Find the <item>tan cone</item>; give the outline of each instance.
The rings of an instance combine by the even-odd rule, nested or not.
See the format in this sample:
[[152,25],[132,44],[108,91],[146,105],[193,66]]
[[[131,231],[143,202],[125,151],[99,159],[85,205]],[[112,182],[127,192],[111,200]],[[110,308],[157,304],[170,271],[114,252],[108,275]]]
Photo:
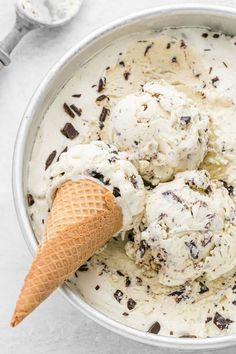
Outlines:
[[37,251],[16,304],[16,308],[11,321],[11,326],[15,326],[19,323],[41,303],[59,286],[69,277],[117,232],[122,228],[122,213],[113,196],[107,189],[92,181],[88,180],[80,180],[78,181],[67,181],[57,190],[47,222],[45,234],[42,242]]

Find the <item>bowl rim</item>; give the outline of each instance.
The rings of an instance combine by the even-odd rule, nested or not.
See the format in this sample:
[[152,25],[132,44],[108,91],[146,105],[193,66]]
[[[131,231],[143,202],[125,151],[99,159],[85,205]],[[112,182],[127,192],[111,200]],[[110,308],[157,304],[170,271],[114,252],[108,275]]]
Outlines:
[[[41,95],[49,85],[51,81],[69,60],[81,49],[93,42],[105,33],[112,31],[136,20],[151,16],[158,16],[162,14],[174,13],[176,14],[186,12],[192,13],[207,12],[213,15],[220,15],[226,17],[234,17],[236,21],[236,9],[231,7],[198,4],[194,4],[172,5],[160,6],[136,12],[113,21],[97,29],[80,41],[63,55],[49,70],[41,82],[36,88],[26,108],[19,126],[15,142],[12,163],[12,189],[15,209],[19,225],[25,241],[32,255],[34,254],[37,246],[37,242],[29,222],[23,188],[23,166],[24,156],[29,130],[34,119],[34,115]],[[64,283],[59,289],[65,298],[75,307],[88,317],[108,329],[123,336],[145,344],[156,346],[186,350],[192,349],[199,350],[203,349],[224,348],[231,346],[236,345],[236,334],[200,339],[181,338],[157,335],[141,331],[127,326],[107,316],[94,308],[76,295],[74,291]]]

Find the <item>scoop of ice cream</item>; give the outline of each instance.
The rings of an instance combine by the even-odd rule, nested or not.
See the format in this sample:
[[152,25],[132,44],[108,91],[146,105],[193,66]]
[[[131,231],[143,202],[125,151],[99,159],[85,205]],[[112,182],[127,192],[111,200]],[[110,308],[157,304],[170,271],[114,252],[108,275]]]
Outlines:
[[152,266],[158,270],[159,281],[163,284],[171,286],[180,285],[204,275],[209,280],[217,279],[234,268],[236,264],[236,227],[235,220],[236,207],[230,195],[232,191],[227,189],[225,182],[210,179],[208,173],[203,171],[189,171],[177,174],[176,178],[171,182],[161,184],[151,191],[147,200],[146,217],[147,228],[136,241],[138,245],[134,246],[128,245],[127,249],[130,255],[137,258],[138,263],[148,266]]
[[207,147],[208,137],[207,131],[208,127],[208,117],[195,106],[192,100],[188,98],[184,93],[178,91],[172,86],[168,84],[163,80],[156,81],[145,84],[140,92],[128,95],[115,106],[107,123],[104,130],[103,135],[104,140],[114,144],[121,151],[126,152],[129,159],[133,162],[144,179],[156,185],[161,181],[168,181],[178,172],[186,170],[196,169],[202,161],[205,155]]
[[59,161],[52,165],[49,171],[49,184],[47,190],[47,199],[51,204],[51,197],[60,184],[69,179],[74,179],[82,177],[87,177],[105,185],[114,195],[122,209],[123,215],[123,232],[138,225],[144,209],[145,199],[145,191],[143,182],[134,165],[130,162],[121,158],[115,146],[108,145],[99,141],[88,144],[79,144],[72,147],[66,152],[61,155]]

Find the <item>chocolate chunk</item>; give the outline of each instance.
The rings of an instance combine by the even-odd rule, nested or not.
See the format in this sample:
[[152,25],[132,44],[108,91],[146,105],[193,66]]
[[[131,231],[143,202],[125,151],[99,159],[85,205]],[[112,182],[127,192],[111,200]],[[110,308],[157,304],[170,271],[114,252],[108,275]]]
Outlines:
[[208,37],[208,33],[203,33],[202,36],[203,38],[207,38]]
[[110,110],[104,107],[103,106],[101,113],[99,117],[99,125],[100,129],[103,129],[105,120],[107,116],[110,112]]
[[121,61],[120,60],[119,65],[125,67],[125,65],[124,61]]
[[99,284],[98,286],[97,284],[95,287],[95,291],[96,289],[98,291],[100,288]]
[[181,38],[180,44],[180,48],[186,49],[187,47],[187,46],[184,40],[182,39]]
[[128,316],[130,315],[126,312],[123,312],[122,315],[124,316]]
[[43,219],[41,221],[43,225],[45,222],[45,220]]
[[172,296],[176,298],[175,299],[176,303],[178,303],[183,300],[187,298],[187,297],[185,293],[185,288],[182,288],[182,289],[174,291],[168,294],[168,296]]
[[133,310],[134,309],[136,305],[136,301],[135,301],[131,298],[129,298],[127,302],[127,307],[129,310]]
[[110,184],[110,180],[109,179],[105,179],[104,175],[103,174],[99,172],[94,170],[95,171],[91,171],[90,174],[93,177],[97,179],[103,183],[103,184],[108,185]]
[[126,71],[125,71],[123,75],[125,80],[128,80],[131,73]]
[[154,189],[155,187],[151,182],[144,180],[143,179],[144,186],[149,189]]
[[116,273],[120,276],[124,277],[124,274],[119,270],[117,270]]
[[161,328],[160,323],[156,321],[157,322],[154,322],[148,330],[148,333],[158,334]]
[[59,161],[61,154],[68,151],[68,147],[66,146],[61,152],[58,157],[57,160],[58,161]]
[[219,180],[223,183],[224,188],[226,188],[228,192],[229,195],[232,196],[234,195],[234,187],[231,185],[227,185],[229,184],[225,181],[223,180]]
[[32,194],[28,193],[27,195],[27,199],[28,205],[29,207],[33,205],[35,202]]
[[190,242],[185,242],[185,244],[188,248],[190,252],[190,254],[193,259],[198,259],[199,253],[199,251],[196,245],[192,239]]
[[137,188],[137,183],[138,185],[137,179],[135,175],[131,175],[129,179],[130,181],[133,185],[136,190]]
[[171,43],[167,43],[166,49],[170,49],[171,45]]
[[83,272],[88,271],[88,269],[89,269],[87,264],[82,265],[79,269],[78,267],[78,271]]
[[139,250],[141,259],[143,257],[146,249],[146,244],[144,240],[143,239],[140,243]]
[[112,158],[108,159],[109,163],[114,163],[119,159],[117,157],[113,156]]
[[122,299],[124,294],[123,293],[121,290],[116,290],[116,292],[114,294],[115,299],[120,303]]
[[148,52],[152,47],[154,43],[152,43],[146,47],[144,54],[145,57]]
[[72,97],[76,98],[80,98],[81,96],[81,94],[73,94]]
[[57,151],[55,149],[48,157],[45,163],[45,169],[46,171],[49,166],[50,166],[54,159],[56,155]]
[[134,229],[132,229],[128,231],[127,238],[128,236],[129,241],[132,241],[133,243],[134,239],[134,235],[135,235]]
[[202,294],[209,291],[209,289],[204,283],[200,282],[199,281],[200,291],[199,289],[199,294]]
[[219,38],[220,35],[216,33],[215,34],[214,33],[212,37],[216,39]]
[[215,88],[216,87],[215,84],[218,80],[219,82],[219,78],[220,77],[216,76],[215,77],[211,79],[212,84]]
[[213,320],[214,324],[221,330],[228,329],[229,326],[232,322],[233,324],[233,321],[227,318],[225,318],[217,312],[216,312],[214,317]]
[[126,277],[125,284],[126,287],[128,287],[132,284],[131,283],[130,277]]
[[97,103],[98,102],[100,102],[106,99],[110,100],[109,99],[109,97],[107,95],[103,94],[99,96],[96,98]]
[[67,138],[72,140],[78,136],[79,134],[79,133],[74,127],[71,123],[66,123],[63,129],[61,129],[61,133]]
[[206,189],[205,190],[205,191],[207,194],[212,193],[212,189],[210,185],[208,185]]
[[173,63],[177,63],[177,58],[176,57],[172,57],[171,63],[172,62]]
[[142,285],[142,279],[140,277],[136,276],[136,281],[138,285]]
[[236,293],[236,286],[235,284],[232,288],[233,293]]
[[207,317],[205,321],[205,323],[208,323],[212,321],[212,317]]
[[106,83],[106,79],[107,78],[103,77],[99,79],[98,87],[97,91],[99,92],[103,91],[104,87],[105,88]]
[[120,197],[121,196],[120,191],[121,190],[117,187],[114,187],[113,190],[113,195],[116,197]]
[[180,121],[186,125],[188,125],[189,124],[191,120],[191,116],[181,116]]
[[75,116],[75,114],[74,113],[68,105],[67,103],[64,103],[63,106],[65,112],[72,118],[76,117]]
[[236,306],[236,301],[233,301],[232,304]]
[[70,108],[79,116],[81,116],[82,112],[82,109],[77,107],[75,104],[71,104],[73,105],[70,105]]

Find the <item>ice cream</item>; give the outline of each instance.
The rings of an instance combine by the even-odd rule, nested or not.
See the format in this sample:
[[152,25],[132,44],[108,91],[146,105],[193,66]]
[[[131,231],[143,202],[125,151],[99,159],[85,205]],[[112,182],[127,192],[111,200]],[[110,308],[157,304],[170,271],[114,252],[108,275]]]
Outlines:
[[49,183],[47,193],[48,202],[50,207],[51,202],[51,198],[58,186],[68,179],[89,178],[99,182],[104,185],[112,192],[121,208],[123,213],[123,232],[138,226],[144,210],[145,200],[145,191],[143,182],[136,169],[131,162],[121,158],[115,146],[105,144],[104,142],[98,141],[87,144],[79,144],[70,148],[69,150],[61,154],[59,161],[52,165],[48,171],[49,177],[48,179]]
[[[232,189],[227,189],[227,185],[217,180],[210,180],[208,172],[204,171],[190,171],[177,174],[173,181],[161,184],[151,191],[147,201],[145,223],[147,227],[138,240],[136,255],[138,263],[146,267],[151,266],[158,271],[158,280],[162,285],[173,286],[183,285],[203,275],[209,280],[214,280],[234,269],[236,264],[236,224],[235,219],[236,207],[231,197]],[[151,248],[146,257],[145,256],[146,248]],[[129,254],[130,250],[128,243],[127,248]]]
[[[161,209],[170,206],[168,213],[175,211],[179,226],[183,227],[184,221],[199,223],[203,228],[205,220],[199,218],[201,213],[207,219],[207,213],[218,213],[217,218],[213,217],[209,230],[204,230],[204,235],[214,234],[206,248],[196,243],[199,253],[195,253],[194,245],[188,244],[198,259],[191,258],[190,249],[169,229],[167,233],[171,245],[174,236],[181,246],[174,256],[179,261],[178,255],[184,255],[189,272],[185,277],[186,267],[180,263],[175,277],[171,261],[168,269],[157,259],[154,246],[149,236],[154,233],[151,224],[159,213],[159,208],[153,187],[145,182],[145,192],[153,196],[153,207],[149,225],[139,224],[140,217],[131,220],[135,228],[126,233],[125,241],[119,236],[114,238],[66,282],[86,303],[105,315],[130,327],[166,336],[200,338],[236,333],[236,273],[233,264],[233,238],[234,222],[230,215],[231,204],[235,201],[236,173],[236,95],[235,72],[236,38],[203,28],[175,28],[154,32],[134,33],[115,41],[83,63],[55,97],[50,97],[50,105],[45,107],[45,114],[39,127],[30,159],[27,185],[28,215],[37,240],[42,239],[50,201],[50,191],[67,176],[78,173],[86,172],[86,177],[92,178],[82,167],[69,169],[69,163],[62,164],[64,151],[77,151],[75,146],[101,139],[109,142],[107,128],[114,116],[114,112],[121,102],[129,104],[130,96],[140,104],[140,96],[147,96],[153,102],[150,92],[153,82],[158,83],[160,89],[165,90],[167,103],[174,102],[185,94],[183,107],[199,112],[199,119],[208,116],[208,132],[202,135],[209,138],[204,157],[203,144],[194,145],[195,134],[199,132],[194,124],[171,130],[178,140],[181,135],[192,149],[194,160],[185,162],[185,168],[206,170],[211,176],[197,177],[200,172],[195,172],[195,179],[199,186],[209,184],[212,189],[208,194],[197,188],[194,192],[192,186],[185,186],[182,178],[174,176],[178,168],[174,168],[170,181],[157,186],[156,190],[172,183],[180,191],[178,195],[183,200],[183,193],[187,193],[186,199],[189,204],[196,202],[196,218],[189,215],[186,210],[180,211],[180,205],[169,197],[165,199],[161,196]],[[104,167],[107,174],[112,173],[114,186],[120,188],[122,184],[110,165],[109,170]],[[142,263],[136,264],[137,249],[141,243],[144,253]],[[120,120],[126,122],[119,128],[124,134],[124,127],[135,126],[135,119],[131,122],[120,115]],[[123,162],[131,154],[120,146],[118,156]],[[119,203],[134,201],[134,195],[127,194]],[[97,164],[108,165],[101,162],[105,152],[100,152],[96,158]],[[69,154],[65,159],[77,166],[78,160]],[[50,179],[54,166],[61,166],[52,181]],[[132,137],[135,132],[130,129],[127,144],[132,147]],[[190,166],[198,157],[200,163],[201,153],[203,158],[201,165]],[[165,164],[158,178],[170,171]],[[164,275],[170,275],[172,285],[163,285],[167,279]],[[219,247],[218,233],[222,234],[223,247]],[[196,113],[194,120],[199,128],[200,122]],[[190,233],[189,240],[195,240],[196,233]],[[207,205],[198,208],[199,201],[204,201]],[[126,252],[128,247],[134,258],[127,256]],[[179,146],[174,142],[175,153],[179,152]],[[92,159],[88,158],[88,168],[93,165]],[[150,105],[150,109],[140,112],[146,115],[154,105]],[[164,155],[167,163],[175,161]],[[149,262],[153,254],[157,262]],[[175,232],[176,226],[168,219]],[[160,112],[160,103],[154,103]],[[83,156],[89,156],[86,148]],[[176,279],[180,285],[173,286]],[[168,239],[162,239],[166,246]],[[174,252],[171,246],[167,251]],[[143,178],[148,179],[144,171]],[[139,169],[139,162],[134,162]],[[186,171],[186,176],[193,172]],[[162,114],[170,115],[163,110]],[[132,242],[126,247],[127,241]],[[217,266],[213,272],[215,262]]]
[[104,139],[113,144],[121,151],[125,151],[129,159],[134,162],[138,170],[144,179],[154,185],[156,185],[161,181],[166,181],[171,179],[178,172],[198,168],[199,164],[202,162],[207,150],[208,134],[208,118],[206,114],[202,113],[186,95],[165,82],[164,80],[146,83],[139,92],[127,96],[117,103],[113,110],[104,130]]

